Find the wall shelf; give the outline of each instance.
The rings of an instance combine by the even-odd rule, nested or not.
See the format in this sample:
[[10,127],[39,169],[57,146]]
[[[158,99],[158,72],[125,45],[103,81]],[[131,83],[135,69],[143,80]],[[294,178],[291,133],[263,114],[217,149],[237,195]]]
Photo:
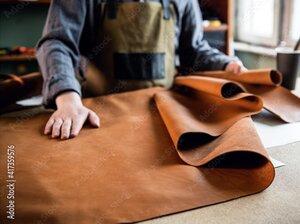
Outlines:
[[228,30],[228,26],[227,24],[223,24],[220,26],[212,26],[204,27],[204,32],[208,32],[219,31],[226,31]]
[[[204,27],[204,31],[206,35],[209,39],[214,39],[213,35],[216,36],[218,31],[223,32],[225,37],[219,37],[224,44],[222,51],[227,54],[231,53],[232,32],[233,22],[231,17],[233,6],[233,0],[199,0],[201,7],[205,10],[209,10],[214,11],[222,23],[222,26],[214,26]],[[21,4],[26,3],[34,5],[49,5],[51,2],[51,0],[0,0],[0,5],[8,4]],[[36,59],[32,56],[9,56],[1,57],[0,61],[16,61],[33,60]]]
[[225,44],[224,48],[222,51],[227,54],[233,53],[232,52],[232,37],[233,21],[232,17],[233,11],[233,0],[198,0],[203,11],[213,11],[221,22],[222,22],[222,26],[214,26],[204,27],[204,32],[210,36],[210,39],[212,35],[218,35],[213,32],[221,31],[225,32],[224,37],[220,37]]
[[10,55],[6,56],[0,56],[0,62],[15,61],[29,61],[36,60],[36,57],[33,55]]

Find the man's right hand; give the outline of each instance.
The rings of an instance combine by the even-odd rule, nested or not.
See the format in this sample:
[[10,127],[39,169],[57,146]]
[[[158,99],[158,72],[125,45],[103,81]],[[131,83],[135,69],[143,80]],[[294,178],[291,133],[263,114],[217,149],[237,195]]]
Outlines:
[[100,127],[100,120],[96,113],[91,110],[87,108],[82,104],[80,96],[75,92],[65,92],[58,96],[56,99],[57,110],[53,113],[46,125],[44,132],[47,136],[51,134],[52,138],[56,138],[67,139],[74,137],[76,137],[79,133],[84,124],[88,120],[92,126],[97,128]]

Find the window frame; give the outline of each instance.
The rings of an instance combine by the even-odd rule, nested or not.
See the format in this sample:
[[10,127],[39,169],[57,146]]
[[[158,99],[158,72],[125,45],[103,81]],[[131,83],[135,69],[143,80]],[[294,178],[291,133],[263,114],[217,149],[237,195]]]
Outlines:
[[[296,0],[290,0],[289,2],[284,1],[284,15],[282,31],[282,37],[281,39],[285,42],[288,47],[294,47],[296,44],[297,40],[293,40],[290,34],[290,29],[292,25],[292,16],[293,18],[292,9],[293,5]],[[300,0],[298,0],[296,1],[300,1]],[[299,37],[300,39],[300,36]]]
[[236,10],[237,8],[236,19],[236,34],[235,38],[237,41],[252,44],[266,46],[273,47],[277,46],[280,40],[280,36],[279,34],[281,23],[281,16],[275,16],[278,15],[282,15],[282,1],[280,0],[274,0],[274,7],[275,11],[274,14],[273,35],[271,38],[264,38],[260,36],[256,35],[250,35],[252,34],[242,32],[240,28],[239,27],[243,26],[243,22],[239,19],[239,15],[242,11],[243,5],[244,2],[245,4],[245,0],[236,0],[237,5]]

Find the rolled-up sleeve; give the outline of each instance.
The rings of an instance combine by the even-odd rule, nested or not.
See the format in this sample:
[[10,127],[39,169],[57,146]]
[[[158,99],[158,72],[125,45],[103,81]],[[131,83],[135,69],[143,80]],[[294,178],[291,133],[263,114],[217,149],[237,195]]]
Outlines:
[[216,49],[210,47],[206,40],[203,40],[203,34],[202,17],[201,12],[199,9],[199,4],[197,0],[189,0],[184,10],[182,18],[182,23],[180,36],[179,43],[179,52],[180,66],[192,69],[193,71],[216,70],[224,70],[225,66],[230,62],[234,61],[239,59],[234,57],[230,57],[222,53]]
[[52,0],[49,10],[45,26],[43,31],[43,35],[37,45],[37,57],[44,80],[43,87],[44,106],[55,108],[55,99],[58,94],[67,91],[74,91],[81,95],[81,90],[80,85],[76,77],[76,70],[79,65],[80,54],[79,49],[79,42],[84,23],[86,12],[86,0]]

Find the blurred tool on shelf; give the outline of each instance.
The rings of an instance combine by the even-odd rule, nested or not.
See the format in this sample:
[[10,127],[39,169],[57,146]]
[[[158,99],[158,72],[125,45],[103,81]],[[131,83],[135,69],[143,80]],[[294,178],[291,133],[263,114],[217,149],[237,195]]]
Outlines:
[[0,48],[0,58],[1,56],[16,55],[34,55],[35,53],[35,49],[33,48],[29,48],[22,46],[16,46],[18,47],[7,48],[9,47],[4,47]]

